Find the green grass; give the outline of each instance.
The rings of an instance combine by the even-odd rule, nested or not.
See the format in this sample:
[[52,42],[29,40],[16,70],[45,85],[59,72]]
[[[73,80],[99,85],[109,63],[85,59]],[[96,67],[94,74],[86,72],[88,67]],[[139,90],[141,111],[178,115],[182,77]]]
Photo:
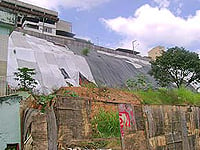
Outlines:
[[182,88],[176,89],[171,89],[161,88],[157,90],[152,90],[152,89],[145,91],[139,90],[141,91],[133,91],[133,93],[137,95],[143,100],[143,104],[157,104],[174,105],[182,105],[186,104],[191,105],[196,105],[200,106],[200,94],[198,93],[192,92],[192,91],[187,89],[183,87]]
[[118,112],[114,112],[110,111],[111,112],[106,112],[105,110],[101,109],[98,114],[94,116],[91,122],[92,126],[93,134],[93,138],[103,138],[116,137],[120,137],[120,130],[119,117]]

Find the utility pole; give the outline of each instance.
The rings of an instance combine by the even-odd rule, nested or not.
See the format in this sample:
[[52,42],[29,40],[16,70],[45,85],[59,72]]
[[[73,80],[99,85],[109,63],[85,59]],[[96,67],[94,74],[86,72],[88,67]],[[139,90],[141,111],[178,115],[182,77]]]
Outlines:
[[97,45],[99,46],[99,37],[96,37],[97,41]]

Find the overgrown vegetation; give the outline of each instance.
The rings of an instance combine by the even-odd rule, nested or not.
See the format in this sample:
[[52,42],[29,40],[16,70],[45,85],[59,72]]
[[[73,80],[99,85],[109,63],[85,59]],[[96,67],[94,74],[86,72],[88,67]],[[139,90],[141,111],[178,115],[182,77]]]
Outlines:
[[45,111],[45,109],[48,103],[50,104],[48,105],[51,105],[51,101],[57,96],[53,94],[49,94],[51,95],[46,95],[48,96],[44,95],[38,96],[38,100],[37,103],[41,105],[42,105],[42,107],[41,112],[44,113]]
[[144,105],[145,104],[158,104],[165,105],[163,104],[170,105],[196,105],[200,106],[200,94],[192,91],[183,87],[172,89],[162,88],[155,90],[150,89],[146,91],[141,90],[137,91],[133,91],[133,93],[137,95],[142,99]]
[[84,48],[81,52],[83,55],[87,56],[90,51],[88,48]]
[[92,126],[93,134],[93,138],[101,138],[116,137],[120,137],[120,130],[119,117],[118,112],[114,112],[110,111],[111,112],[107,112],[103,109],[100,109],[99,113],[94,116],[91,122]]
[[18,68],[18,72],[16,72],[14,73],[15,77],[14,79],[17,81],[19,81],[18,87],[19,85],[20,89],[20,90],[27,91],[31,90],[36,87],[37,83],[38,84],[34,78],[33,77],[36,73],[35,74],[35,69],[32,69],[24,67],[22,68]]
[[81,87],[85,87],[90,89],[97,88],[98,88],[97,85],[91,82],[92,83],[83,83],[81,86]]
[[64,96],[73,97],[79,97],[79,95],[75,92],[69,90],[65,90],[67,91],[64,91]]
[[129,90],[147,90],[151,88],[152,88],[152,84],[148,81],[146,76],[142,74],[137,75],[135,78],[128,79],[126,82],[126,86],[127,86]]

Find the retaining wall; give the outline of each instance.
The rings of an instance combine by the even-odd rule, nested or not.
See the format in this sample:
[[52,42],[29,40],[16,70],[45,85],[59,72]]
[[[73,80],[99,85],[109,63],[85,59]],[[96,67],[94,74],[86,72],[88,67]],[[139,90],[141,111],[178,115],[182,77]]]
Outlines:
[[[120,125],[122,149],[125,150],[200,150],[200,111],[199,107],[187,106],[182,106],[150,105],[138,105],[114,103],[108,105],[118,107]],[[91,117],[91,110],[93,103],[90,99],[72,98],[59,96],[52,109],[47,110],[45,114],[35,115],[33,120],[37,121],[37,123],[33,121],[31,133],[33,141],[33,150],[37,142],[37,149],[59,150],[68,148],[72,145],[79,145],[80,142],[91,138],[91,127],[90,123]],[[34,140],[39,139],[40,132],[44,135],[42,139],[34,142]],[[46,147],[38,147],[43,145],[46,143]]]

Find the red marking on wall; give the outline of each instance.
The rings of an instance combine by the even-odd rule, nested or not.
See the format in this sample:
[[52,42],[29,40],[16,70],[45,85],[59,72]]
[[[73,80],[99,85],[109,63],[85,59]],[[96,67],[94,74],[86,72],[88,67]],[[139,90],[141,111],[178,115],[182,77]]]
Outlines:
[[135,120],[133,110],[131,106],[132,105],[126,104],[120,104],[119,107],[119,113],[120,129],[122,138],[123,138],[125,133],[124,132],[125,129],[132,129],[132,128],[135,124]]

